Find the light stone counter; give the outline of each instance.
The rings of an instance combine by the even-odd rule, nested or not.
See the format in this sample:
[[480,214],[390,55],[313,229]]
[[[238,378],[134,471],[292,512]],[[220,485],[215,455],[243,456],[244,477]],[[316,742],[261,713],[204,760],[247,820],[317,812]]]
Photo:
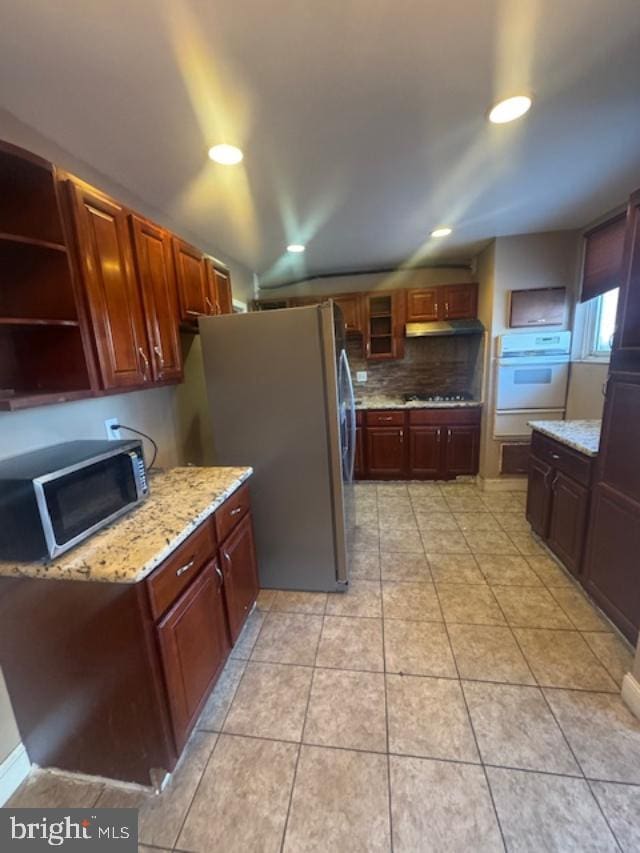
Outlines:
[[150,496],[137,508],[73,549],[52,561],[16,564],[12,562],[0,562],[0,576],[14,576],[120,583],[136,583],[143,579],[165,559],[253,473],[252,468],[221,467],[187,467],[173,469],[150,476]]
[[463,408],[476,408],[482,406],[481,401],[415,401],[405,402],[403,398],[398,396],[378,395],[359,396],[356,393],[356,409],[364,410],[387,409]]
[[602,420],[591,420],[539,421],[530,421],[529,426],[543,434],[556,440],[588,456],[593,457],[597,456],[599,447]]

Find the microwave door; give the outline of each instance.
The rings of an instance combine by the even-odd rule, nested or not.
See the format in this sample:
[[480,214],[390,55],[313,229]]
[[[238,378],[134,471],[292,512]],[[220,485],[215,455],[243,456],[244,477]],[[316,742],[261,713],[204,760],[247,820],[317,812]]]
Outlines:
[[126,512],[139,501],[144,492],[137,453],[120,453],[103,459],[69,469],[60,476],[45,477],[34,480],[35,492],[48,551],[51,558],[63,553]]

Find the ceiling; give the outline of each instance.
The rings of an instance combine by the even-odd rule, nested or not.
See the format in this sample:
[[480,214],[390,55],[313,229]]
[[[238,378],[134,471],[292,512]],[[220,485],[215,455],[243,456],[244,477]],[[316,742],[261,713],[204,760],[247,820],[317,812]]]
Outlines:
[[[260,274],[264,285],[311,274],[468,258],[492,236],[579,227],[624,201],[640,180],[640,17],[637,0],[401,0],[268,0],[100,0],[31,0],[27,3],[0,0],[0,105],[183,225],[185,229]],[[513,125],[493,126],[485,118],[494,101],[523,90],[535,94],[532,112]],[[207,159],[207,148],[220,140],[242,146],[246,160],[238,167],[219,167]],[[452,236],[436,242],[427,235],[441,223],[454,228]],[[284,247],[294,241],[308,244],[305,256],[287,256]]]

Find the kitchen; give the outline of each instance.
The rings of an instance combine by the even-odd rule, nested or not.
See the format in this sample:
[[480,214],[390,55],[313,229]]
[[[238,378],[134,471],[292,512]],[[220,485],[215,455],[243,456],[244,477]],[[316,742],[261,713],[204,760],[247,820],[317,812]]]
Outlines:
[[[475,135],[491,140],[483,151],[466,151],[475,181],[467,213],[449,200],[468,197],[461,153],[446,180],[417,189],[410,167],[443,147],[409,135],[398,144],[408,163],[396,183],[392,132],[375,150],[391,167],[372,183],[373,163],[362,163],[350,195],[342,193],[348,161],[328,142],[324,161],[310,130],[289,175],[315,204],[294,213],[278,208],[268,152],[257,166],[259,141],[237,131],[246,161],[207,162],[207,148],[230,135],[206,120],[204,80],[232,116],[264,97],[276,111],[283,78],[253,43],[251,60],[230,8],[215,4],[228,39],[215,68],[203,35],[213,36],[212,19],[181,4],[140,81],[131,84],[140,11],[132,12],[119,66],[92,67],[82,49],[92,26],[109,40],[125,33],[114,7],[80,22],[65,8],[56,22],[42,6],[53,40],[45,46],[28,10],[11,9],[15,45],[3,36],[4,59],[21,78],[0,112],[0,439],[0,476],[37,483],[52,528],[35,535],[41,516],[3,496],[0,573],[0,800],[10,807],[138,808],[140,849],[518,849],[636,849],[640,830],[640,665],[634,658],[640,622],[636,559],[640,527],[635,443],[639,271],[637,248],[640,165],[634,155],[638,26],[623,1],[610,21],[591,3],[584,26],[601,27],[620,62],[610,77],[585,63],[579,85],[582,123],[608,102],[598,85],[625,99],[629,156],[607,173],[613,130],[594,118],[592,145],[577,156],[578,134],[546,165],[544,72],[505,88],[533,90],[529,111],[510,124],[494,124],[485,114],[498,97],[474,92]],[[332,69],[314,52],[290,98],[303,115],[314,77],[341,73],[347,87],[340,97],[317,89],[329,126],[341,127],[346,97],[355,120],[341,138],[360,148],[377,115],[359,112],[355,95],[364,82],[346,56]],[[157,73],[175,100],[174,125],[191,134],[180,168],[178,134],[149,141],[168,105],[155,89],[139,116],[124,95]],[[264,21],[273,48],[314,26],[325,40],[336,30],[333,10],[277,33]],[[119,79],[99,107],[81,90],[78,107],[62,96],[84,70],[92,92],[107,92],[106,68]],[[80,487],[56,494],[56,474],[92,459],[103,478],[61,480]],[[384,61],[420,93],[424,82],[406,52]],[[505,171],[491,153],[501,148],[522,157],[528,133],[536,137],[527,159]],[[548,9],[549,52],[566,11]],[[124,460],[127,497],[114,488],[116,467]],[[490,21],[477,10],[466,21],[488,35]],[[28,76],[17,42],[27,50],[39,82]],[[38,450],[76,441],[98,442],[59,452]],[[507,176],[532,207],[515,205]],[[573,168],[574,182],[553,181],[554,172]],[[361,58],[381,43],[368,30]],[[400,108],[378,79],[390,115]],[[492,218],[472,206],[475,191]]]

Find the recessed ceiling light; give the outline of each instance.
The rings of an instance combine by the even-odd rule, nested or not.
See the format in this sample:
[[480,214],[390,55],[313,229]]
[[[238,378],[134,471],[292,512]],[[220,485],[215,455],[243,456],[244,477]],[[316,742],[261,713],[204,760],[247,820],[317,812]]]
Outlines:
[[526,95],[518,95],[504,100],[496,104],[491,110],[489,114],[489,120],[493,123],[499,124],[511,122],[521,117],[530,109],[532,102],[531,98]]
[[431,237],[439,238],[447,236],[452,233],[452,229],[449,227],[438,227],[431,232]]
[[235,165],[242,161],[243,157],[243,153],[238,147],[228,144],[216,144],[208,150],[208,155],[211,160],[223,165]]
[[287,246],[287,252],[296,254],[304,252],[306,247],[301,244],[291,244]]

